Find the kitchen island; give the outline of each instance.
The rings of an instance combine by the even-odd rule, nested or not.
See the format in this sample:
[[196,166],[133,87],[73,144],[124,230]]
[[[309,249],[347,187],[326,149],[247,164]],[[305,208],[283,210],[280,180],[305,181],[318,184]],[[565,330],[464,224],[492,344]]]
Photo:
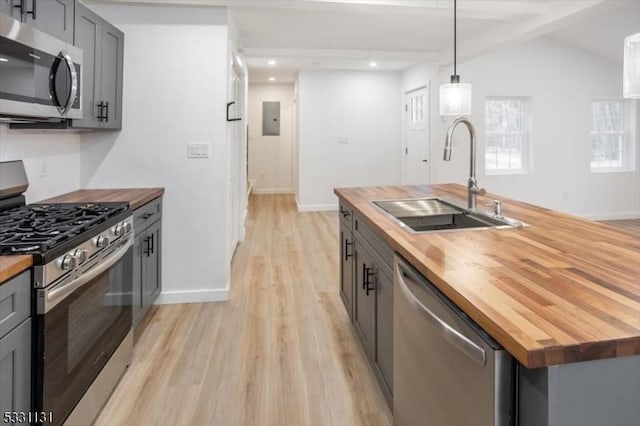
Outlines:
[[[418,234],[409,232],[371,202],[375,200],[392,200],[428,197],[466,199],[466,187],[454,184],[426,186],[343,188],[334,190],[341,204],[345,206],[380,239],[408,262],[513,356],[521,368],[519,393],[521,424],[595,424],[604,419],[610,419],[607,424],[640,425],[640,238],[634,233],[499,196],[489,195],[478,200],[479,207],[495,199],[504,202],[504,215],[529,225],[522,228],[462,230]],[[611,415],[612,411],[620,414],[619,421]]]

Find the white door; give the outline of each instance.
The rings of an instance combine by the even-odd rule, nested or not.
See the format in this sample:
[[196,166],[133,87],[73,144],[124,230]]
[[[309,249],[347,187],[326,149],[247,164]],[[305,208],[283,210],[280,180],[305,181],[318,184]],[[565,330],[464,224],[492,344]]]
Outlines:
[[[243,163],[241,154],[242,134],[241,130],[244,122],[243,120],[228,122],[228,127],[230,143],[230,185],[231,227],[231,241],[230,250],[232,255],[236,248],[241,236],[241,223],[240,198],[244,192],[241,186],[241,174]],[[243,111],[243,98],[241,95],[241,79],[233,69],[231,83],[231,97],[235,104],[235,108],[230,109],[235,115]]]
[[405,93],[404,106],[404,124],[403,179],[403,184],[429,184],[429,130],[428,132],[430,115],[428,97],[428,86]]

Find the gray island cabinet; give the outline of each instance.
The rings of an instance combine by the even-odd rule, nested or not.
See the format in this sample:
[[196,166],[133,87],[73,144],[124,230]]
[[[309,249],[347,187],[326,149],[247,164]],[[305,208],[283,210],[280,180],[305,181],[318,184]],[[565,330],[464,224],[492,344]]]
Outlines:
[[[532,341],[541,348],[525,352],[518,350],[511,352],[514,367],[511,388],[513,404],[509,424],[521,426],[640,426],[640,361],[637,326],[634,335],[629,325],[630,338],[626,339],[617,338],[617,346],[606,340],[578,346],[575,351],[567,351],[566,346],[546,340]],[[357,336],[371,364],[383,392],[393,407],[393,280],[392,269],[394,253],[407,259],[419,253],[432,253],[437,257],[435,262],[444,261],[458,272],[465,266],[460,261],[464,248],[459,246],[463,234],[437,235],[430,240],[428,235],[410,234],[382,216],[369,201],[373,199],[404,199],[417,196],[415,187],[375,188],[348,188],[336,190],[340,204],[340,294]],[[608,232],[622,244],[630,244],[633,251],[633,237],[612,228],[598,228],[602,225],[579,222],[580,228],[596,226],[599,233]],[[451,185],[420,187],[421,193],[426,188],[441,196],[439,192],[462,193],[462,187]],[[519,334],[492,335],[506,347],[526,335],[524,331]],[[480,238],[489,238],[489,234],[476,234],[489,231],[469,231],[467,239],[476,248]],[[568,328],[582,327],[573,316],[565,316],[558,319],[566,322]],[[443,239],[456,242],[449,254],[444,249]],[[638,280],[638,267],[627,266],[627,270]],[[533,207],[525,204],[521,212],[524,217]],[[425,270],[426,266],[409,261],[414,268]],[[607,316],[615,324],[622,322],[611,314]],[[529,228],[529,233],[550,231],[541,227],[539,231]],[[457,304],[459,309],[471,316],[471,312]],[[535,219],[533,215],[525,217],[532,223]],[[491,246],[491,250],[508,250]],[[494,315],[504,316],[498,309]],[[425,395],[435,390],[425,389]],[[509,200],[513,207],[517,201]]]
[[27,271],[0,284],[0,417],[0,423],[4,424],[4,413],[29,413],[31,405],[31,272]]

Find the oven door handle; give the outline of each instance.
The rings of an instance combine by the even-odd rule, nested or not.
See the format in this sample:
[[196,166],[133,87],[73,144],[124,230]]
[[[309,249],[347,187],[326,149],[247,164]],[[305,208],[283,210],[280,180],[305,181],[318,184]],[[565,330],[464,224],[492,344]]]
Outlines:
[[110,268],[122,258],[133,245],[134,241],[133,235],[125,242],[121,243],[121,247],[116,250],[99,264],[87,272],[76,279],[60,287],[54,286],[52,290],[44,289],[44,303],[38,306],[38,314],[45,314],[53,308],[76,290],[89,282]]

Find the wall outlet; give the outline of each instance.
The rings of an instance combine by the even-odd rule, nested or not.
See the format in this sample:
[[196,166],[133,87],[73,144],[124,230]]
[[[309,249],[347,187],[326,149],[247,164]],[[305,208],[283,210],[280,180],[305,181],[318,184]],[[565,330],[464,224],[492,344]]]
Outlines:
[[187,158],[195,159],[204,158],[210,158],[210,143],[206,142],[189,142],[187,145]]
[[343,136],[338,138],[338,143],[341,144],[349,144],[350,142],[350,141],[349,137]]

